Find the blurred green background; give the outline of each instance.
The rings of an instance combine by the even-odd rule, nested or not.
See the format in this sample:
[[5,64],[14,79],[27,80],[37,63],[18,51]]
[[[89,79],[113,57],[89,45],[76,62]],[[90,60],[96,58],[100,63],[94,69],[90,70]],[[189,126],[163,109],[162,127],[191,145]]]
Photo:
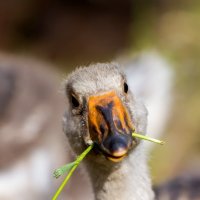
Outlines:
[[5,1],[0,1],[0,51],[28,56],[32,56],[38,59],[47,60],[52,63],[63,73],[67,73],[77,66],[82,65],[86,65],[92,62],[97,62],[109,61],[121,55],[127,55],[131,56],[145,50],[154,49],[161,53],[172,65],[175,71],[175,85],[173,93],[174,99],[171,117],[164,135],[164,139],[167,144],[163,147],[157,147],[152,154],[150,163],[155,183],[169,179],[183,170],[190,167],[199,165],[200,141],[200,125],[199,121],[200,117],[200,54],[200,0],[132,0],[89,0],[85,1],[77,0],[71,0],[67,1],[61,0],[7,0]]

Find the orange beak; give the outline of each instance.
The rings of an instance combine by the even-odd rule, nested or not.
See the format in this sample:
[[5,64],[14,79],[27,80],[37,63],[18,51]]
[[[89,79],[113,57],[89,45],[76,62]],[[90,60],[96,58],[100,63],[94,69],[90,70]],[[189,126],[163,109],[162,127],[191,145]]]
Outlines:
[[132,136],[132,132],[134,131],[134,127],[131,120],[130,116],[127,110],[124,106],[120,99],[113,90],[105,94],[97,96],[92,96],[89,98],[88,109],[89,113],[88,120],[90,135],[91,139],[95,142],[103,153],[108,159],[112,161],[117,162],[121,161],[127,154],[129,150],[133,145],[135,141]]

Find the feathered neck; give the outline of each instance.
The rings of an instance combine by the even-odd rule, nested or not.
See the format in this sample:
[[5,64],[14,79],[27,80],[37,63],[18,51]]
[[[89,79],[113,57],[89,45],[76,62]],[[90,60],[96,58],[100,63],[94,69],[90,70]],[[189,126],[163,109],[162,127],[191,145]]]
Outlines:
[[111,164],[106,165],[106,163],[98,164],[89,159],[87,165],[89,173],[91,178],[95,196],[95,200],[154,200],[154,194],[151,187],[151,181],[149,177],[149,174],[147,166],[146,156],[141,143],[132,153],[119,164]]

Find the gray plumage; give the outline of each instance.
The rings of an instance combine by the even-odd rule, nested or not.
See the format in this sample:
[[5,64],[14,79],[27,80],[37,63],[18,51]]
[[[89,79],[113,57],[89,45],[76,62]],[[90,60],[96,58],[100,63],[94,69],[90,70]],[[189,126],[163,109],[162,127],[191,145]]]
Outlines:
[[[86,148],[86,144],[91,142],[90,134],[88,130],[87,123],[88,113],[87,104],[89,96],[93,95],[102,94],[112,90],[114,90],[125,106],[130,113],[133,122],[137,132],[145,134],[147,121],[147,113],[146,109],[142,103],[138,102],[132,93],[129,91],[126,98],[123,89],[123,83],[126,78],[124,73],[121,71],[119,66],[115,63],[107,63],[105,64],[101,64],[91,65],[87,67],[81,67],[68,76],[66,83],[66,111],[67,111],[64,117],[64,130],[75,153],[79,154]],[[113,163],[105,159],[103,155],[99,154],[97,155],[93,152],[91,152],[85,162],[87,170],[91,178],[96,200],[109,200],[111,199],[116,200],[120,199],[133,200],[150,200],[154,198],[153,192],[151,188],[151,183],[148,172],[146,155],[147,153],[143,147],[143,142],[140,142],[138,146],[130,152],[130,153],[121,163]],[[71,93],[75,94],[80,104],[80,110],[74,109],[71,103]]]

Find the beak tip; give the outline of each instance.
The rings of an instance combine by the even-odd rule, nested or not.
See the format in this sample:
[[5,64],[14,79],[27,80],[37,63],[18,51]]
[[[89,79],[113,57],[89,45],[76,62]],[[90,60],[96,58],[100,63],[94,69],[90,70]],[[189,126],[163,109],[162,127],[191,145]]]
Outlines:
[[127,148],[120,148],[116,151],[112,152],[112,155],[115,157],[121,157],[127,154]]
[[126,155],[130,147],[130,142],[128,137],[124,135],[113,135],[115,136],[111,136],[106,142],[105,140],[104,146],[112,157],[117,157],[115,158],[119,157],[118,158]]

